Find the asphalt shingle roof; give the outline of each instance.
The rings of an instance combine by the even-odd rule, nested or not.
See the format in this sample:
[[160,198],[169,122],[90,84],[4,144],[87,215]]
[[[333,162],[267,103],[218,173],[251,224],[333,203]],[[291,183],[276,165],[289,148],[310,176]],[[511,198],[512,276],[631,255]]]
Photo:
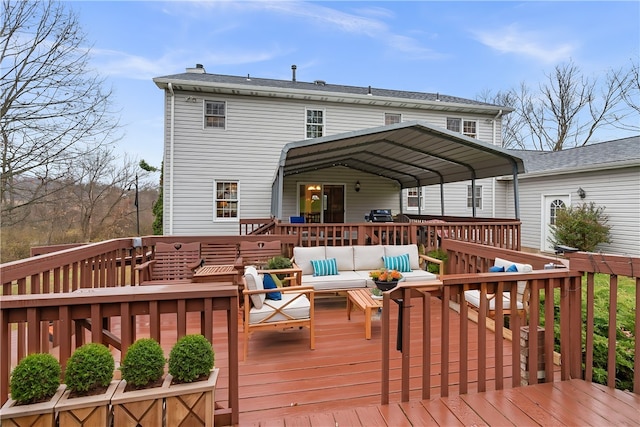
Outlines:
[[570,148],[555,152],[547,152],[524,150],[508,150],[515,155],[523,159],[525,163],[525,168],[527,173],[548,171],[564,169],[576,168],[599,165],[612,164],[635,160],[640,161],[640,135],[637,136],[625,138],[578,147]]

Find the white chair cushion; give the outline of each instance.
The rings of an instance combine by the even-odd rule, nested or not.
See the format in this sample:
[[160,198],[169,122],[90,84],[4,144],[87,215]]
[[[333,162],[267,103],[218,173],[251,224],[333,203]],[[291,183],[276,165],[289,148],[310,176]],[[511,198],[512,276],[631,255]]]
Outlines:
[[[481,295],[479,290],[469,290],[465,292],[465,300],[478,309],[480,306],[480,295]],[[508,292],[503,292],[503,310],[507,310],[511,308],[511,301]],[[496,298],[488,299],[489,305],[489,310],[495,311],[496,307]],[[523,304],[521,301],[517,301],[516,305],[518,310],[523,310]]]
[[[249,266],[245,268],[245,273],[244,275],[248,290],[263,290],[264,288],[262,277],[258,274],[256,268],[253,266]],[[250,296],[251,300],[253,304],[256,309],[261,309],[266,298],[266,294],[255,294]]]
[[383,245],[370,245],[368,246],[354,246],[354,266],[355,270],[373,270],[385,267],[382,258],[385,254]]
[[[281,300],[266,300],[261,308],[252,307],[250,311],[250,324],[254,324],[259,323],[275,311],[274,307],[280,308],[300,294],[294,292],[283,293]],[[308,298],[303,295],[292,302],[285,308],[282,311],[288,315],[296,319],[306,319],[310,318],[310,303]],[[291,320],[279,312],[278,314],[269,319],[266,323],[287,320]]]
[[[528,264],[517,263],[504,259],[496,257],[493,264],[499,267],[504,267],[505,271],[512,265],[515,265],[519,273],[533,272],[532,265]],[[527,282],[525,281],[517,281],[517,293],[521,298],[524,293],[526,288]]]
[[409,254],[410,266],[411,270],[416,270],[420,269],[419,259],[418,254],[419,254],[417,245],[413,244],[408,245],[384,245],[385,256],[389,257],[393,257],[405,254]]
[[302,271],[302,275],[309,275],[313,274],[313,268],[311,264],[311,260],[327,259],[326,258],[325,246],[319,246],[315,247],[294,247],[293,253],[295,262]]
[[326,276],[321,276],[305,275],[302,279],[305,286],[313,286],[316,291],[327,290],[361,288],[367,287],[368,271],[364,277],[357,272],[351,271],[341,271],[338,275]]
[[337,262],[338,271],[354,271],[354,250],[352,246],[329,246],[325,248],[326,252],[326,259],[335,258]]

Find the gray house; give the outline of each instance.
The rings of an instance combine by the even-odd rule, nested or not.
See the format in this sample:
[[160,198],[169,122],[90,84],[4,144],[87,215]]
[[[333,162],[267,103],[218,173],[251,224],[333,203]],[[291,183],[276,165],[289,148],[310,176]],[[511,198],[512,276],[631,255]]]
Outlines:
[[[468,217],[478,213],[473,187],[494,176],[508,175],[517,180],[517,175],[524,172],[523,160],[501,148],[501,117],[510,109],[467,99],[436,94],[336,85],[322,81],[298,82],[293,66],[291,81],[209,74],[199,65],[180,74],[155,78],[154,82],[165,94],[164,197],[164,233],[179,235],[232,235],[238,233],[239,218],[263,218],[274,216],[283,220],[302,216],[309,222],[362,222],[370,209],[391,209],[395,215],[415,206],[420,214],[423,205],[437,206],[438,214],[445,213],[445,198],[456,199]],[[437,187],[437,195],[431,200],[420,199],[423,186]],[[442,185],[454,182],[462,184],[452,184],[443,192]],[[517,216],[519,208],[516,201],[513,210]],[[512,199],[518,201],[516,187]]]

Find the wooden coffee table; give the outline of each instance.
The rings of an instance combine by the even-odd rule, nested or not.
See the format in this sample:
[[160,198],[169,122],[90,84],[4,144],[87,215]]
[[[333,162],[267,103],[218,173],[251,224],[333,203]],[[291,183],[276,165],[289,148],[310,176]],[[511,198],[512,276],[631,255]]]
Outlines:
[[347,291],[347,316],[350,321],[353,306],[357,307],[364,312],[365,318],[365,338],[369,340],[371,337],[371,316],[374,308],[377,310],[382,307],[383,303],[382,299],[373,299],[369,288],[363,288],[361,289],[355,289]]
[[234,265],[204,265],[193,274],[193,282],[232,282],[236,285],[237,279],[237,275],[238,273]]

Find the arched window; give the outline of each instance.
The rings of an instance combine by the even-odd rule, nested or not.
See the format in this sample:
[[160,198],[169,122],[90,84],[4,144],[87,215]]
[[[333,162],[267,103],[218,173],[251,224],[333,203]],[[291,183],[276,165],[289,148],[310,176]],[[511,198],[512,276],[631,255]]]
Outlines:
[[561,200],[557,199],[551,202],[550,207],[550,225],[555,225],[557,216],[559,210],[565,209],[566,207],[565,203]]

